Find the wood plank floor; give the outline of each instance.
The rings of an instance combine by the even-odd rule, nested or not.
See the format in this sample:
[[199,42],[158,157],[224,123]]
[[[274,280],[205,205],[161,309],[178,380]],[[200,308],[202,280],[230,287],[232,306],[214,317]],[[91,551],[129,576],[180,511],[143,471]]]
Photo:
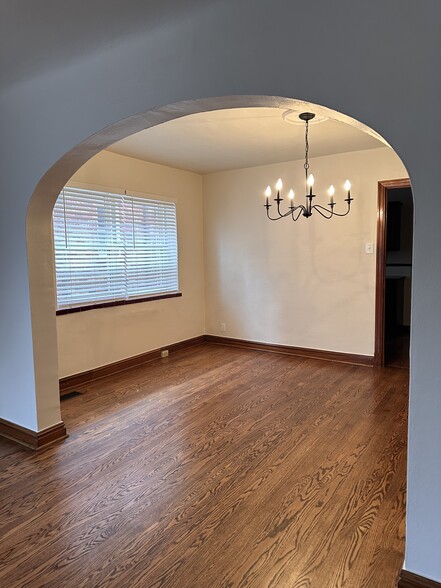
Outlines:
[[0,586],[7,588],[96,587],[141,588],[285,587],[294,588],[393,588],[404,557],[404,534],[408,372],[400,369],[374,369],[205,344],[85,387],[85,394],[62,402],[62,412],[71,438],[36,455],[0,440]]

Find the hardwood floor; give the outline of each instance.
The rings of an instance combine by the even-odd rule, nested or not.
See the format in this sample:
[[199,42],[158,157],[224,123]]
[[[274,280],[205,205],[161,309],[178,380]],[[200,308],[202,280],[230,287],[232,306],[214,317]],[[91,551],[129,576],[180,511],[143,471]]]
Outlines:
[[7,588],[73,587],[170,588],[254,587],[259,588],[393,588],[403,562],[404,536],[408,371],[399,369],[375,369],[206,344],[84,387],[82,395],[62,401],[62,412],[71,438],[36,455],[0,440],[0,586]]
[[409,351],[410,349],[410,335],[407,333],[400,333],[385,340],[385,365],[388,367],[393,367],[405,369],[409,369],[410,363]]

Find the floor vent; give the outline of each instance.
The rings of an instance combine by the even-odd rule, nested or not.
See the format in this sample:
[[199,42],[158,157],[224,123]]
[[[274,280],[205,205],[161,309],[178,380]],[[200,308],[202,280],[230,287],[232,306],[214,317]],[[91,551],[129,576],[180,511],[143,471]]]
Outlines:
[[76,397],[82,395],[82,393],[77,391],[71,391],[61,395],[61,400],[64,400]]

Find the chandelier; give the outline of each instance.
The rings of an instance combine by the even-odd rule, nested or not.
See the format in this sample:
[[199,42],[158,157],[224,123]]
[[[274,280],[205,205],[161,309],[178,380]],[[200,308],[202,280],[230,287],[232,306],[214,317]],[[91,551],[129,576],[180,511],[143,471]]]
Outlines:
[[305,122],[305,161],[304,166],[306,178],[306,188],[305,205],[301,204],[296,206],[294,203],[295,194],[291,188],[288,193],[289,205],[287,212],[282,212],[280,204],[283,200],[280,195],[283,185],[280,177],[275,185],[277,195],[274,199],[277,209],[277,216],[273,217],[270,214],[270,208],[274,205],[270,204],[270,200],[272,193],[270,185],[266,188],[265,193],[266,201],[265,205],[267,216],[270,220],[279,220],[286,217],[291,217],[293,221],[297,221],[301,215],[308,218],[316,211],[322,216],[327,219],[337,216],[342,217],[347,215],[350,211],[352,199],[351,194],[351,185],[348,179],[343,186],[348,196],[344,200],[347,204],[347,208],[346,212],[341,213],[334,211],[335,203],[334,199],[335,189],[332,184],[328,190],[329,202],[328,206],[323,206],[319,204],[313,204],[313,200],[317,195],[313,193],[314,177],[309,171],[309,121],[315,117],[315,114],[306,112],[300,114],[299,118]]

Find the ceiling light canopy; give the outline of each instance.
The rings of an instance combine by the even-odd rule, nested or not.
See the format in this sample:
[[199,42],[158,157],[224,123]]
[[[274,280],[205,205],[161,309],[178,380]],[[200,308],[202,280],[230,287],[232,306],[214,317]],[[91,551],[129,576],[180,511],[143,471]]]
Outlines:
[[[289,124],[296,125],[296,126],[304,124],[303,118],[301,120],[300,113],[301,111],[293,109],[288,109],[283,112],[282,117],[283,121]],[[328,120],[328,118],[321,114],[315,114],[314,119],[309,121],[310,123],[315,125],[324,122]]]
[[267,186],[265,193],[265,205],[267,216],[270,220],[279,220],[286,217],[291,217],[293,221],[297,221],[301,215],[308,218],[316,211],[322,216],[327,219],[337,216],[342,217],[347,215],[350,211],[352,199],[351,194],[351,183],[347,179],[344,186],[347,196],[344,200],[347,204],[347,209],[344,213],[339,213],[334,210],[335,204],[335,189],[332,184],[328,190],[329,202],[328,206],[323,206],[319,204],[312,204],[313,200],[316,196],[313,192],[314,182],[314,177],[312,173],[309,173],[309,123],[316,115],[312,113],[307,112],[299,114],[299,119],[305,123],[305,161],[304,165],[306,180],[306,188],[305,205],[301,204],[296,207],[294,203],[295,196],[294,192],[291,188],[288,193],[289,206],[287,212],[282,212],[280,204],[283,200],[280,195],[283,187],[282,181],[279,177],[275,187],[277,194],[275,200],[277,211],[277,216],[270,216],[270,208],[274,205],[270,204],[270,200],[272,193],[271,187]]

